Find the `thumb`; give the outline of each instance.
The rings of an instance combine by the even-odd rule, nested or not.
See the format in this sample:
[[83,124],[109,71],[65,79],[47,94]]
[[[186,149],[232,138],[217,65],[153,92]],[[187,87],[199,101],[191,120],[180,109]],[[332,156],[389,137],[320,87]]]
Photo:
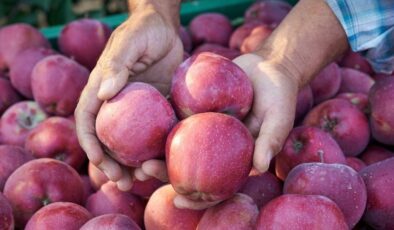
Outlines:
[[109,71],[101,71],[103,72],[102,79],[99,90],[97,96],[99,98],[102,100],[106,100],[111,98],[115,96],[127,83],[127,82],[129,75],[129,70],[125,67],[118,70],[112,69]]
[[254,166],[258,171],[263,172],[267,171],[269,167],[271,159],[281,150],[285,141],[293,126],[294,120],[294,113],[288,111],[287,113],[283,113],[283,111],[272,110],[267,112],[265,116],[258,136],[255,142],[255,147],[254,151],[253,162]]

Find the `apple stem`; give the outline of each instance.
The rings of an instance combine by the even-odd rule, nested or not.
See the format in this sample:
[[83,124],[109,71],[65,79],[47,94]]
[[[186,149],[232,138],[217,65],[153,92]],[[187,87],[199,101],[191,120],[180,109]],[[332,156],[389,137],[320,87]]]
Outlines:
[[319,156],[321,164],[322,163],[324,163],[324,151],[320,149],[317,151],[318,156]]
[[51,199],[50,201],[49,197],[47,197],[42,200],[42,204],[45,206],[51,203]]

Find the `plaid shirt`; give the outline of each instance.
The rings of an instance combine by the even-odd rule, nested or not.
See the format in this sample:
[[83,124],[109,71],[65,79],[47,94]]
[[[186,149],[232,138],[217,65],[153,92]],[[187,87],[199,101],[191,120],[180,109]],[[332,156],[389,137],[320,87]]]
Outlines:
[[389,73],[394,72],[394,0],[326,0],[326,1],[340,22],[346,33],[352,50],[357,52],[362,51],[362,53],[368,60],[376,72]]

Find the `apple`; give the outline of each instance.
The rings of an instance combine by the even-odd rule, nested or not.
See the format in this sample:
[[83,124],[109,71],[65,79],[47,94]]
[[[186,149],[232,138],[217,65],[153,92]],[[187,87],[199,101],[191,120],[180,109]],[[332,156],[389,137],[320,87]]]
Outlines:
[[131,219],[125,215],[114,213],[116,214],[105,214],[94,218],[85,223],[80,229],[81,230],[109,230],[107,229],[116,230],[141,230],[141,228]]
[[258,50],[261,46],[264,40],[266,40],[273,31],[273,29],[267,25],[262,25],[256,26],[251,32],[243,41],[240,48],[241,53],[249,53]]
[[252,106],[253,94],[253,89],[252,84],[243,70],[230,60],[219,55],[207,52],[203,52],[192,56],[182,63],[177,69],[172,79],[170,95],[174,107],[178,115],[182,119],[197,113],[210,112],[219,112],[232,115],[240,119],[244,118]]
[[261,23],[257,21],[253,21],[251,22],[242,24],[242,25],[235,29],[231,35],[229,42],[229,48],[233,49],[240,50],[242,44],[245,38],[249,36],[253,29],[259,25],[261,25]]
[[11,63],[19,53],[29,48],[36,47],[45,47],[49,48],[50,44],[46,38],[36,29],[28,24],[22,23],[15,23],[15,24],[4,26],[0,29],[0,72],[4,71],[8,71]]
[[375,82],[373,78],[372,78],[368,75],[360,71],[353,69],[343,67],[345,68],[341,68],[341,84],[338,93],[344,93],[348,92],[355,93],[361,93],[368,94],[370,89]]
[[362,176],[366,185],[368,198],[366,210],[364,215],[363,220],[370,225],[374,229],[394,229],[394,182],[393,178],[394,172],[394,158],[390,158],[370,165],[366,167],[358,173]]
[[240,121],[233,117],[228,115],[219,113],[208,112],[193,115],[177,124],[169,134],[166,145],[166,154],[167,170],[170,182],[177,193],[184,195],[191,200],[202,201],[217,201],[227,199],[240,189],[245,182],[252,167],[252,158],[254,147],[254,141],[249,131]]
[[306,116],[303,122],[304,125],[317,127],[331,134],[331,135],[337,142],[346,156],[356,156],[364,150],[368,144],[370,139],[370,131],[367,118],[361,111],[347,100],[338,98],[334,98],[326,101],[314,107]]
[[23,147],[26,139],[29,133],[40,123],[47,118],[48,115],[44,112],[36,102],[32,101],[22,101],[12,105],[3,114],[0,119],[0,134],[2,143],[6,144],[17,145]]
[[313,93],[311,88],[309,84],[308,84],[299,90],[297,98],[296,111],[295,120],[295,124],[297,124],[301,122],[304,118],[305,114],[313,107],[314,102]]
[[349,50],[345,55],[340,62],[339,61],[340,66],[345,67],[352,68],[363,72],[367,74],[372,75],[374,72],[371,66],[367,60],[359,53]]
[[213,43],[225,46],[227,45],[232,32],[232,28],[231,21],[224,15],[220,13],[201,13],[192,19],[189,25],[189,30],[192,40],[194,46],[196,46],[206,42]]
[[145,161],[150,159],[164,157],[165,142],[168,134],[177,121],[176,115],[170,104],[160,92],[152,86],[145,83],[136,82],[129,84],[124,88],[113,98],[103,103],[98,113],[96,121],[96,127],[97,135],[100,140],[106,147],[111,156],[123,165],[134,167],[139,167]]
[[90,196],[87,200],[85,205],[88,210],[95,216],[99,216],[105,214],[116,213],[123,214],[129,217],[135,221],[139,226],[142,226],[143,220],[143,216],[145,205],[141,198],[129,192],[120,191],[117,187],[116,183],[109,181],[102,185],[98,191]]
[[100,169],[96,167],[93,163],[89,162],[88,165],[88,171],[89,179],[93,188],[96,190],[100,189],[100,187],[108,181],[109,181],[109,179]]
[[292,8],[290,4],[284,1],[267,0],[265,1],[259,1],[250,6],[245,12],[244,18],[245,22],[257,21],[268,25],[273,28],[277,27],[279,24],[290,11]]
[[354,227],[361,218],[365,209],[367,201],[367,194],[364,182],[361,176],[349,166],[342,164],[330,164],[314,162],[301,164],[292,169],[285,180],[283,191],[286,194],[320,195],[321,195],[329,198],[336,203],[342,211],[350,230]]
[[311,88],[313,93],[314,101],[315,105],[319,104],[324,101],[328,99],[332,98],[338,93],[341,83],[342,79],[341,78],[341,74],[339,66],[334,62],[333,62],[321,70],[314,78],[310,83]]
[[367,166],[365,162],[360,159],[356,157],[346,157],[346,165],[347,165],[352,168],[356,171],[358,172],[362,169]]
[[215,206],[208,208],[204,213],[198,225],[197,229],[211,230],[218,229],[233,229],[254,230],[256,225],[257,218],[259,214],[259,210],[257,206],[254,202],[252,198],[247,195],[241,193],[237,193],[231,198]]
[[31,79],[32,71],[37,62],[46,57],[55,54],[54,50],[42,47],[34,47],[20,52],[16,57],[10,64],[10,73],[9,73],[12,86],[20,93],[25,97],[29,99],[33,99],[33,96],[31,84]]
[[[93,187],[90,182],[89,176],[85,175],[80,175],[81,178],[83,183],[84,196],[83,200],[86,201],[88,197],[94,193],[95,193],[96,190]],[[86,202],[82,203],[85,205]]]
[[367,115],[370,113],[369,109],[370,111],[368,100],[368,95],[363,93],[341,93],[337,95],[336,98],[340,98],[345,99],[352,103],[354,105],[362,112]]
[[276,176],[282,180],[286,178],[291,169],[302,163],[311,162],[338,163],[346,164],[346,160],[342,150],[334,139],[329,134],[318,128],[305,126],[299,126],[292,130],[286,140],[282,150],[276,155],[275,162]]
[[370,107],[371,111],[370,118],[370,124],[373,138],[379,142],[385,144],[390,145],[394,145],[394,101],[390,99],[394,97],[394,77],[387,77],[376,82],[370,91],[369,96]]
[[191,41],[191,36],[187,30],[184,26],[180,26],[179,29],[179,35],[183,45],[184,51],[188,52],[192,52],[191,51],[193,47],[192,40]]
[[25,149],[31,153],[35,158],[53,158],[65,162],[77,170],[79,170],[87,158],[83,150],[79,144],[76,132],[75,123],[67,118],[54,116],[47,119],[42,122],[30,132],[26,139],[25,145]]
[[21,97],[13,87],[8,79],[4,78],[0,78],[0,116],[2,115],[4,111],[5,111],[12,105],[21,100]]
[[265,206],[261,208],[257,223],[256,230],[289,229],[314,229],[329,230],[333,229],[338,230],[347,230],[349,229],[344,217],[339,207],[331,200],[325,196],[315,195],[284,194],[271,201]]
[[88,70],[73,60],[61,55],[51,55],[40,60],[33,69],[31,77],[32,90],[34,98],[37,102],[47,113],[62,116],[69,116],[74,112],[81,92],[88,80],[89,74]]
[[214,53],[218,55],[220,55],[231,60],[237,57],[241,54],[238,50],[228,48],[217,44],[211,43],[204,43],[196,48],[193,52],[193,55],[195,55],[199,54],[203,52],[209,52]]
[[6,181],[11,174],[19,167],[25,163],[29,161],[34,159],[32,155],[26,151],[21,147],[12,145],[0,145],[0,191],[3,191],[4,186]]
[[375,144],[370,144],[366,149],[361,155],[361,159],[365,162],[366,165],[370,165],[377,162],[385,160],[389,158],[394,157],[394,152],[393,152],[382,146]]
[[9,202],[4,195],[0,192],[0,229],[5,230],[14,230],[14,225],[15,225],[14,221],[13,212],[12,208]]
[[83,207],[77,204],[69,202],[56,202],[45,206],[37,211],[29,220],[26,225],[25,230],[51,230],[55,229],[70,230],[80,229],[86,222],[92,218],[92,215]]
[[18,168],[12,173],[6,182],[4,189],[4,194],[10,202],[12,204],[16,227],[22,228],[36,211],[42,207],[51,203],[60,201],[71,202],[78,204],[82,204],[84,193],[82,181],[78,173],[70,166],[58,160],[46,158],[42,158],[29,161]]
[[94,68],[98,59],[104,48],[112,32],[110,28],[105,24],[97,20],[93,19],[84,18],[84,19],[75,20],[65,25],[62,30],[59,36],[58,41],[58,45],[62,53],[68,56],[84,66],[90,70]]
[[145,211],[144,216],[144,222],[146,230],[175,230],[192,229],[196,229],[199,222],[204,212],[205,211],[200,210],[182,209],[175,207],[174,203],[174,199],[177,194],[174,190],[172,186],[168,184],[161,187],[154,192],[148,201]]

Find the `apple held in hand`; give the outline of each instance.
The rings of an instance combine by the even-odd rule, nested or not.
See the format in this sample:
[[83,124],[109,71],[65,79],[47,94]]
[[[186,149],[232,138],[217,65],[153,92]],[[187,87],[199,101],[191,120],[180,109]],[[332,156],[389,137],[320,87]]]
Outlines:
[[184,195],[191,200],[200,201],[219,201],[231,197],[234,193],[240,189],[245,182],[251,169],[254,146],[253,138],[245,126],[238,120],[231,116],[219,113],[208,112],[194,115],[178,123],[171,132],[168,137],[166,145],[166,157],[169,180],[177,193]]

